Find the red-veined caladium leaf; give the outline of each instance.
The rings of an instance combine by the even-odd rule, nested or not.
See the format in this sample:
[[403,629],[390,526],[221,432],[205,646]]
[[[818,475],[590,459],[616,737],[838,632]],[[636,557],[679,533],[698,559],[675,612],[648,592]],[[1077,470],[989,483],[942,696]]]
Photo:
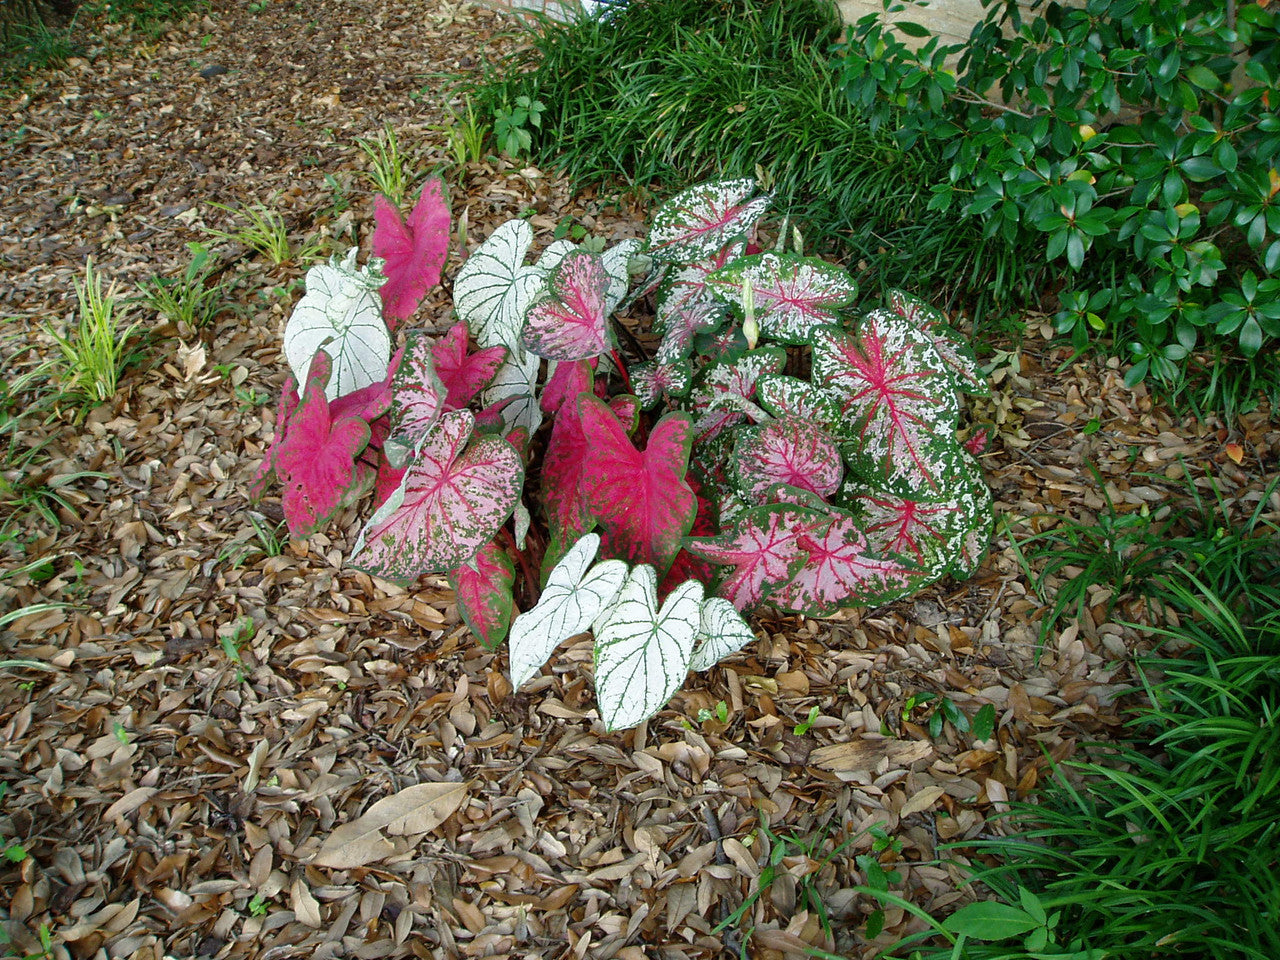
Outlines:
[[463,264],[454,282],[454,307],[459,318],[467,324],[480,347],[504,346],[521,355],[520,332],[528,307],[545,283],[545,272],[537,266],[525,265],[525,258],[533,240],[533,229],[526,221],[517,219],[501,224]]
[[411,317],[428,290],[438,284],[448,253],[450,230],[450,213],[442,179],[432,176],[423,186],[418,199],[406,222],[394,205],[385,197],[379,196],[375,202],[375,228],[373,236],[373,253],[384,260],[382,270],[388,281],[380,290],[385,318],[391,321]]
[[714,330],[728,313],[725,304],[714,296],[707,283],[708,275],[735,260],[745,251],[746,241],[737,240],[725,245],[711,258],[671,269],[657,289],[653,329],[663,337],[659,350],[666,362],[688,353],[696,334]]
[[670,593],[659,610],[657,598],[657,576],[652,566],[642,564],[633,568],[616,596],[594,624],[597,701],[602,719],[609,730],[632,727],[658,712],[681,687],[686,679],[701,621],[702,584],[688,580]]
[[950,377],[927,336],[886,311],[873,311],[864,317],[855,336],[830,327],[817,328],[813,336],[813,381],[834,395],[856,441],[849,447],[856,452],[856,464],[878,482],[913,486],[931,491],[943,490],[942,479],[936,472],[938,447],[953,442],[960,406]]
[[461,565],[448,573],[447,579],[454,591],[459,611],[470,630],[486,649],[494,650],[507,635],[513,606],[514,560],[501,543],[495,540],[480,549],[472,563]]
[[559,362],[595,358],[610,348],[606,298],[612,281],[600,255],[576,249],[565,256],[551,273],[546,286],[529,308],[521,335],[523,345],[534,354]]
[[538,603],[531,609],[519,615],[512,625],[509,642],[511,684],[517,689],[533,677],[560,643],[587,630],[617,594],[627,576],[628,567],[622,560],[606,560],[593,564],[600,542],[598,534],[590,533],[581,537],[564,555],[551,571]]
[[706,368],[702,374],[700,383],[694,388],[690,399],[698,418],[695,430],[700,442],[710,440],[728,428],[746,420],[742,402],[754,399],[756,382],[763,374],[780,372],[786,364],[786,353],[780,348],[762,348],[736,358],[719,361]]
[[809,491],[826,500],[838,489],[843,473],[843,463],[838,446],[822,427],[813,422],[788,417],[773,420],[754,426],[744,426],[736,429],[732,464],[737,487],[748,501],[763,503],[770,487],[782,484]]
[[445,396],[445,389],[435,372],[434,361],[434,344],[428,336],[419,331],[414,331],[409,334],[403,354],[392,382],[392,405],[391,430],[383,448],[391,467],[402,468],[442,412]]
[[757,639],[753,631],[739,612],[729,601],[719,597],[710,597],[703,601],[700,612],[700,626],[689,668],[695,671],[701,671],[709,668],[724,658],[740,650]]
[[[610,277],[610,284],[605,297],[605,315],[611,315],[627,299],[631,280],[631,262],[643,260],[650,262],[649,258],[640,258],[641,240],[628,237],[602,252],[601,261]],[[570,240],[558,240],[547,246],[536,265],[548,275],[569,253],[581,249]],[[647,266],[642,265],[644,272],[648,272]],[[642,291],[640,296],[652,291]]]
[[711,562],[734,568],[717,588],[717,594],[728,600],[739,610],[755,607],[768,598],[770,594],[790,581],[808,557],[800,542],[803,535],[827,522],[823,513],[789,504],[776,504],[752,508],[738,515],[730,532],[712,538],[688,539],[685,545],[690,552]]
[[693,524],[697,501],[685,478],[692,439],[692,422],[686,414],[668,414],[652,427],[646,447],[642,452],[633,445],[622,422],[610,407],[591,394],[581,394],[577,401],[582,430],[590,446],[579,481],[583,497],[603,529],[607,555],[639,563],[649,563],[665,573]]
[[670,364],[684,361],[693,350],[696,338],[701,334],[710,334],[716,332],[728,314],[726,306],[719,302],[688,305],[669,315],[661,333],[662,338],[655,353],[655,359],[660,363]]
[[758,378],[756,386],[757,400],[762,408],[777,417],[792,417],[820,424],[829,430],[834,437],[846,437],[838,406],[832,396],[807,381],[781,374],[764,374]]
[[749,285],[753,291],[755,317],[762,333],[776,340],[793,344],[808,343],[812,331],[821,325],[838,324],[840,311],[853,302],[857,294],[857,284],[844,269],[819,259],[802,257],[792,254],[764,253],[740,258],[710,275],[706,280],[716,294],[742,307],[744,286]]
[[305,276],[306,292],[294,309],[285,327],[283,349],[297,382],[305,383],[312,358],[322,347],[333,360],[333,372],[325,393],[331,400],[385,379],[391,354],[391,336],[382,316],[382,306],[378,290],[384,279],[367,267],[358,268],[355,263],[356,248],[352,248],[342,261],[335,256],[329,263],[312,267]]
[[479,548],[489,541],[512,513],[522,490],[524,471],[520,455],[505,439],[487,434],[471,440],[475,418],[468,411],[450,411],[441,415],[424,439],[400,486],[365,524],[355,549],[351,564],[369,573],[390,580],[411,582],[427,572],[444,572],[473,560]]
[[955,389],[972,395],[985,396],[990,395],[990,387],[970,344],[951,328],[945,315],[938,309],[901,290],[890,290],[888,297],[889,309],[909,324],[925,331],[953,378]]
[[798,567],[791,581],[773,592],[769,601],[783,609],[814,617],[828,616],[842,606],[878,606],[918,589],[918,570],[895,557],[871,555],[865,535],[853,517],[837,514],[819,526],[805,530],[798,535],[798,545],[808,558]]
[[320,350],[309,364],[309,375],[299,404],[290,417],[275,456],[275,470],[283,486],[282,505],[290,534],[299,537],[313,532],[366,491],[373,480],[373,470],[356,460],[369,442],[370,428],[367,422],[355,416],[333,418],[325,390],[332,372],[332,361],[326,352]]
[[655,213],[645,249],[653,257],[667,262],[691,263],[711,257],[732,239],[748,236],[769,205],[771,195],[748,200],[757,187],[754,179],[746,178],[706,183],[689,188],[662,204]]
[[652,407],[665,397],[682,396],[688,392],[691,381],[690,366],[686,363],[661,363],[650,361],[632,367],[630,371],[631,385],[641,407],[647,409]]
[[432,348],[432,360],[435,372],[447,392],[444,401],[444,410],[466,409],[485,386],[491,381],[508,354],[505,347],[496,346],[469,352],[468,329],[464,322],[454,324],[443,336],[436,340]]

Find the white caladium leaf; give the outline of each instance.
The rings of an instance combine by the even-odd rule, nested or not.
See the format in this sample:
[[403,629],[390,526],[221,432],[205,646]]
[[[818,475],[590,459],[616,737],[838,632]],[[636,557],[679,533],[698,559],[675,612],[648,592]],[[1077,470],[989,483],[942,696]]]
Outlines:
[[708,669],[720,660],[742,649],[757,638],[746,621],[732,603],[722,597],[711,597],[703,601],[700,613],[700,627],[689,669],[696,671]]
[[545,272],[538,267],[525,265],[525,259],[533,240],[533,229],[527,221],[517,219],[504,222],[467,260],[459,271],[454,284],[454,305],[457,316],[465,322],[481,348],[504,346],[514,351],[520,346],[520,332],[528,307],[545,283]]
[[527,312],[521,336],[522,344],[530,351],[540,356],[558,361],[570,361],[595,358],[609,349],[611,345],[606,299],[612,281],[601,256],[584,250],[576,250],[567,254],[552,271],[546,286]]
[[835,396],[856,443],[850,444],[863,471],[877,482],[931,491],[943,490],[943,479],[938,470],[940,448],[955,447],[954,436],[959,413],[959,402],[949,373],[926,334],[889,311],[875,310],[861,319],[856,336],[831,327],[820,327],[813,333],[813,381]]
[[602,260],[611,280],[606,297],[606,314],[612,314],[627,297],[630,284],[630,262],[638,255],[642,245],[640,239],[629,238],[620,241],[603,252]]
[[666,202],[655,212],[646,247],[650,255],[665,262],[691,263],[713,256],[731,239],[747,236],[768,207],[772,197],[767,195],[753,200],[747,200],[756,189],[756,182],[752,177],[701,184],[685,190]]
[[923,330],[929,337],[952,376],[957,390],[973,395],[988,396],[991,390],[970,344],[952,329],[942,311],[901,290],[891,290],[888,297],[889,309],[910,324]]
[[560,643],[587,630],[619,592],[628,572],[627,564],[620,560],[607,560],[592,565],[600,543],[599,534],[587,533],[569,549],[552,570],[537,605],[516,617],[509,634],[510,670],[512,686],[518,689],[537,672]]
[[801,257],[794,254],[765,253],[741,258],[707,276],[708,285],[720,296],[742,307],[744,287],[749,285],[753,294],[754,310],[761,332],[779,341],[794,344],[807,343],[814,329],[823,325],[839,323],[840,310],[853,302],[857,294],[857,284],[845,270],[820,259]]
[[473,560],[478,550],[488,543],[511,515],[523,489],[524,470],[520,454],[505,439],[487,434],[470,441],[475,419],[469,411],[450,411],[441,416],[425,437],[417,455],[394,492],[374,514],[362,530],[352,556],[352,565],[385,579],[412,582],[424,573],[448,571]]
[[544,275],[549,275],[561,262],[568,254],[578,249],[578,245],[568,239],[560,239],[553,242],[545,248],[535,263],[536,268],[540,270]]
[[296,381],[305,384],[311,360],[322,346],[333,361],[332,374],[324,392],[330,401],[385,379],[391,354],[391,335],[382,317],[382,303],[378,290],[385,280],[375,267],[358,268],[355,262],[356,248],[352,248],[341,261],[336,257],[308,270],[305,281],[306,293],[295,307],[285,327],[283,349]]
[[783,484],[812,493],[825,500],[838,490],[843,471],[843,463],[838,445],[818,423],[786,416],[753,426],[743,426],[736,431],[732,461],[735,482],[745,498],[756,503],[765,503],[768,490],[776,484]]
[[501,415],[504,425],[509,429],[521,427],[527,429],[530,437],[536,432],[542,421],[542,413],[537,396],[537,387],[540,358],[522,349],[513,350],[499,367],[493,378],[481,394],[481,402],[486,406],[502,404]]
[[701,623],[702,584],[689,580],[676,587],[659,610],[657,599],[657,577],[653,566],[642,564],[634,567],[615,598],[595,622],[596,694],[602,719],[609,730],[633,727],[661,709],[684,683]]
[[435,370],[433,352],[434,340],[419,331],[413,331],[409,335],[399,366],[392,381],[392,402],[391,431],[384,444],[384,451],[391,466],[398,469],[404,466],[412,450],[416,448],[440,414],[447,392]]

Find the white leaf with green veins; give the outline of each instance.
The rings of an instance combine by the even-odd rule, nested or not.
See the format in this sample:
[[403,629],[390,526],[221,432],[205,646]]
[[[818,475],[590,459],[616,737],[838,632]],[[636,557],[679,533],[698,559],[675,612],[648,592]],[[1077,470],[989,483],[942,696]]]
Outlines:
[[505,400],[510,400],[501,410],[502,422],[509,429],[524,427],[532,438],[542,421],[542,413],[537,396],[538,376],[540,368],[540,358],[522,348],[511,350],[488,385],[481,393],[481,403],[486,406],[497,404]]
[[558,645],[569,638],[585,631],[617,594],[627,576],[627,564],[620,560],[606,560],[592,566],[600,540],[599,534],[589,533],[580,538],[553,568],[538,603],[515,619],[508,635],[511,681],[517,690],[538,671]]
[[644,563],[635,567],[614,599],[594,624],[597,699],[602,719],[609,730],[633,727],[658,712],[684,683],[693,654],[695,640],[701,625],[700,611],[704,587],[696,581],[685,581],[672,591],[659,611],[657,600],[657,576],[653,567]]
[[726,599],[719,597],[710,597],[702,603],[700,614],[700,628],[690,666],[690,670],[699,671],[707,669],[725,657],[742,649],[757,638],[739,611]]
[[356,248],[352,248],[341,261],[335,255],[328,263],[314,266],[307,272],[305,282],[306,293],[295,307],[285,327],[283,349],[296,381],[305,385],[311,361],[322,346],[333,359],[332,375],[324,391],[330,401],[385,379],[391,354],[391,336],[382,316],[382,302],[377,290],[386,279],[369,267],[360,268],[355,264]]
[[533,240],[533,228],[525,220],[513,219],[499,226],[467,260],[459,271],[454,283],[454,305],[457,316],[466,323],[481,348],[500,345],[516,351],[520,346],[520,333],[528,307],[545,283],[545,272],[541,267],[525,265],[524,261]]

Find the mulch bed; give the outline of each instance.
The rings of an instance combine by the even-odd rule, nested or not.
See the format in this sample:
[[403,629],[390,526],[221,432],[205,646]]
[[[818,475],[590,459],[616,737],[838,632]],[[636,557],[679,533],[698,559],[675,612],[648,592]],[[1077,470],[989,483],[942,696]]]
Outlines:
[[[274,429],[274,402],[286,370],[279,339],[306,265],[271,266],[251,251],[214,243],[236,309],[203,330],[178,329],[135,305],[150,360],[126,372],[118,396],[77,424],[72,407],[24,422],[19,444],[47,443],[48,461],[20,481],[58,486],[58,523],[7,506],[0,613],[31,603],[70,603],[14,622],[0,634],[0,659],[40,660],[47,669],[0,668],[0,847],[20,842],[26,858],[0,864],[0,919],[19,953],[36,950],[44,926],[59,957],[444,957],[705,958],[737,954],[747,928],[750,957],[800,956],[807,945],[861,957],[919,924],[892,908],[876,945],[862,939],[870,902],[850,889],[865,879],[852,858],[871,851],[873,825],[901,843],[878,854],[904,877],[894,888],[932,911],[972,898],[956,865],[931,865],[942,845],[1008,829],[997,815],[1085,741],[1118,733],[1117,694],[1131,683],[1141,607],[1095,589],[1088,609],[1039,639],[1045,607],[1010,540],[1058,518],[1167,509],[1194,483],[1240,516],[1254,510],[1280,453],[1280,429],[1264,408],[1231,425],[1187,419],[1125,385],[1115,363],[1067,361],[1033,317],[1026,340],[994,355],[995,396],[972,413],[999,426],[984,462],[1002,520],[987,564],[970,582],[942,584],[914,600],[827,621],[761,616],[758,645],[695,677],[656,718],[632,732],[606,733],[593,708],[590,643],[571,643],[530,686],[513,693],[503,652],[485,652],[461,625],[447,583],[430,577],[408,592],[343,567],[362,517],[352,510],[329,534],[268,549],[256,531],[273,529],[279,501],[251,505],[245,491]],[[130,295],[142,279],[182,272],[203,226],[230,227],[223,205],[269,204],[303,238],[370,244],[373,197],[354,138],[376,136],[386,122],[430,164],[445,162],[446,80],[516,43],[499,13],[458,3],[318,0],[231,8],[185,22],[150,44],[101,24],[103,49],[6,95],[0,153],[0,310],[8,379],[57,352],[44,326],[68,323],[86,258]],[[471,249],[498,223],[528,211],[542,246],[564,216],[610,238],[641,235],[644,213],[624,197],[576,193],[548,173],[496,160],[473,165],[450,188]],[[929,731],[903,705],[919,690],[946,696],[969,715],[994,703],[999,729],[991,741]],[[745,900],[771,852],[762,824],[788,845],[773,882],[730,930],[713,929]],[[337,831],[389,796],[399,804],[389,835]],[[457,257],[418,319],[443,330]],[[828,940],[807,891],[818,891],[835,932]],[[46,560],[38,576],[13,571],[38,557]]]

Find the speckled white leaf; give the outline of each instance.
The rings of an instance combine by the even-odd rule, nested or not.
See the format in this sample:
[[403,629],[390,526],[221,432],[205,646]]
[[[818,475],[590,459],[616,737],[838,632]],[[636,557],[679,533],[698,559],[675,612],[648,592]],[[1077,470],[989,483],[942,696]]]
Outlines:
[[703,601],[700,613],[700,628],[690,666],[690,670],[699,671],[707,669],[723,658],[742,649],[757,638],[746,621],[732,603],[722,597],[711,597]]
[[509,637],[511,683],[518,689],[536,673],[558,645],[569,638],[585,631],[617,594],[627,575],[627,565],[621,560],[606,560],[592,566],[600,541],[599,534],[589,533],[580,538],[552,569],[537,605],[518,616],[512,625]]
[[488,385],[481,393],[481,404],[488,406],[508,401],[501,411],[503,423],[509,429],[520,427],[526,428],[530,437],[534,435],[542,421],[542,413],[537,396],[537,384],[540,365],[540,358],[518,347],[510,352]]
[[525,265],[524,261],[533,240],[533,228],[525,220],[514,219],[500,225],[467,260],[459,271],[454,284],[454,305],[457,316],[466,323],[481,348],[501,345],[513,350],[519,348],[521,327],[529,305],[545,283],[545,271],[539,267]]

